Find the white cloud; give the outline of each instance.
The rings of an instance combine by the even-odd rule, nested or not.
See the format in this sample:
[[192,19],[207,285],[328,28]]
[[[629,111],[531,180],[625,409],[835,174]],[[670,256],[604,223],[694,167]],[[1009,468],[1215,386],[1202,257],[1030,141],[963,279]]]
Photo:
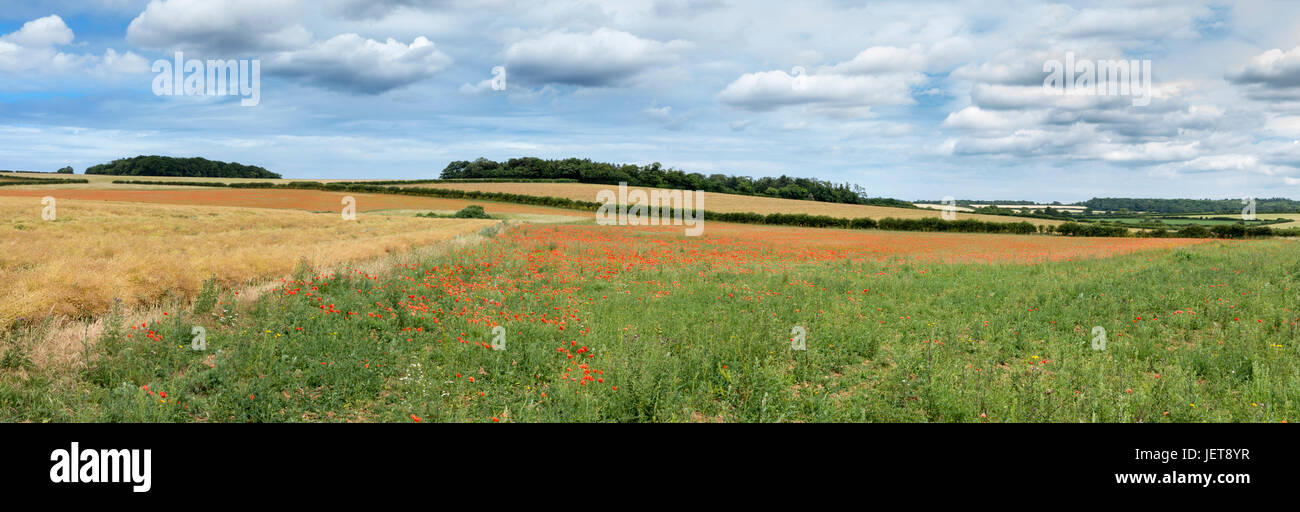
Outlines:
[[54,47],[71,45],[76,35],[58,15],[52,15],[26,22],[19,30],[0,36],[0,71],[34,75],[62,75],[71,73],[88,72],[99,78],[113,78],[113,74],[132,74],[148,72],[148,67],[143,58],[129,51],[121,54],[109,47],[102,58],[92,54],[65,53]]
[[452,63],[452,58],[442,52],[426,37],[417,37],[408,45],[391,38],[384,42],[363,38],[356,34],[341,34],[323,42],[316,43],[305,49],[276,54],[267,64],[267,72],[292,77],[320,87],[367,94],[377,94],[429,78]]
[[1045,121],[1046,113],[1039,111],[996,111],[984,110],[977,106],[969,106],[959,111],[950,113],[941,124],[945,127],[977,131],[1010,130],[1032,127]]
[[90,71],[100,77],[110,78],[125,74],[142,74],[151,72],[149,61],[143,57],[131,52],[119,53],[109,47],[100,61],[93,66]]
[[51,15],[26,22],[18,31],[5,35],[1,39],[20,46],[39,48],[70,44],[74,38],[74,32],[68,28],[61,17],[57,15]]
[[1138,144],[1104,144],[1099,149],[1099,157],[1103,160],[1118,163],[1140,163],[1181,161],[1197,158],[1198,152],[1198,142],[1183,143],[1161,142],[1147,142]]
[[1300,98],[1300,45],[1288,51],[1275,48],[1250,58],[1246,64],[1227,76],[1230,81],[1247,87],[1247,94],[1257,99],[1284,99],[1288,100]]
[[1245,173],[1252,173],[1270,176],[1275,176],[1295,171],[1287,167],[1263,163],[1256,155],[1233,153],[1197,157],[1193,159],[1157,166],[1154,170],[1172,175],[1176,175],[1181,172],[1190,173],[1227,172],[1237,175]]
[[126,40],[135,45],[169,52],[174,50],[195,51],[212,58],[223,57],[227,58],[251,53],[298,49],[307,46],[312,41],[312,34],[297,21],[303,10],[300,0],[152,0],[144,11],[131,21],[127,30]]
[[1206,6],[1187,5],[1180,2],[1172,5],[1131,8],[1089,8],[1070,13],[1067,20],[1060,26],[1058,33],[1067,38],[1099,38],[1125,43],[1166,39],[1195,39],[1200,36],[1196,22],[1213,14]]
[[[912,91],[926,81],[924,74],[913,71],[901,71],[894,66],[909,66],[907,57],[895,53],[891,50],[884,50],[870,55],[858,54],[861,58],[814,73],[790,73],[780,70],[745,73],[726,86],[717,96],[719,101],[730,106],[752,111],[768,111],[787,106],[804,105],[814,112],[835,117],[863,117],[874,106],[914,105]],[[856,74],[842,74],[850,70]]]
[[606,28],[600,28],[589,33],[576,33],[561,31],[552,32],[511,43],[503,53],[510,78],[529,85],[562,84],[589,87],[607,87],[628,85],[650,72],[677,64],[680,52],[692,47],[689,42],[678,40],[663,42],[642,38],[627,32]]
[[902,71],[918,71],[924,69],[927,63],[926,55],[920,44],[905,48],[886,46],[874,46],[862,51],[850,60],[833,66],[831,70],[838,74],[875,74]]

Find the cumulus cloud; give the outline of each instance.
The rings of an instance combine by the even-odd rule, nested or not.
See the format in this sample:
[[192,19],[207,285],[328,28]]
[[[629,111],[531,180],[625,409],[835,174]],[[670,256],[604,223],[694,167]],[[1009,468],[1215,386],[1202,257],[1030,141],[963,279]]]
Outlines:
[[677,63],[680,52],[690,47],[690,43],[680,40],[663,42],[642,38],[630,33],[606,28],[600,28],[590,33],[552,32],[518,41],[508,46],[504,54],[510,78],[529,85],[559,84],[586,87],[613,87],[630,85],[655,70],[669,67]]
[[913,90],[926,82],[926,76],[919,71],[927,66],[927,54],[921,46],[906,48],[887,46],[868,47],[848,61],[810,71],[802,68],[793,69],[790,73],[780,70],[745,73],[726,86],[718,95],[718,100],[729,106],[752,111],[771,111],[782,107],[804,105],[812,112],[833,117],[850,118],[868,116],[872,106],[914,105]]
[[1012,130],[1031,127],[1044,122],[1046,113],[1035,111],[1007,111],[985,110],[973,105],[951,113],[943,121],[942,126],[975,131]]
[[28,73],[42,75],[55,75],[80,72],[89,72],[103,79],[122,74],[143,73],[148,72],[148,65],[142,57],[131,52],[119,53],[111,48],[107,49],[102,57],[86,53],[65,53],[55,47],[73,44],[75,34],[58,14],[27,21],[19,30],[0,36],[0,71],[12,73]]
[[868,48],[859,53],[851,60],[835,65],[830,70],[836,73],[853,75],[866,74],[875,74],[902,71],[918,71],[926,67],[927,57],[920,44],[906,48],[887,46],[876,46]]
[[786,106],[806,105],[833,110],[837,107],[867,107],[879,105],[906,105],[914,103],[911,94],[912,88],[923,82],[924,78],[920,73],[857,76],[833,74],[802,76],[793,76],[783,71],[778,70],[744,74],[723,89],[717,96],[722,103],[735,107],[753,111],[767,111]]
[[67,27],[63,19],[57,15],[51,15],[26,22],[18,31],[3,36],[2,40],[21,46],[30,47],[45,47],[70,44],[74,38],[74,32]]
[[1189,5],[1180,2],[1172,5],[1132,8],[1088,8],[1070,13],[1067,20],[1059,27],[1059,34],[1067,38],[1100,38],[1122,42],[1155,40],[1168,38],[1191,39],[1198,38],[1197,21],[1211,17],[1212,11],[1205,6]]
[[141,14],[132,20],[127,29],[127,41],[137,46],[165,51],[180,50],[201,52],[213,57],[229,57],[254,53],[295,49],[307,46],[312,41],[312,34],[296,21],[303,12],[300,0],[152,0]]
[[[1232,132],[1224,123],[1242,121],[1229,116],[1204,93],[1205,81],[1189,80],[1154,81],[1149,74],[1127,84],[1138,88],[1125,94],[1107,89],[1111,83],[1100,71],[1091,82],[1099,87],[1067,93],[1061,88],[1045,88],[1049,61],[1064,62],[1070,53],[1077,67],[1084,62],[1100,66],[1105,61],[1131,61],[1120,48],[1132,38],[1192,37],[1190,25],[1204,13],[1198,7],[1179,11],[1178,7],[1129,10],[1076,10],[1057,5],[1051,31],[1060,37],[1031,45],[1001,51],[984,61],[967,62],[949,74],[951,91],[965,94],[940,125],[953,134],[942,147],[944,154],[1006,160],[1013,157],[1019,166],[1027,159],[1049,158],[1055,161],[1090,161],[1123,167],[1146,167],[1169,173],[1185,169],[1176,164],[1212,157],[1235,146],[1215,139],[1223,132]],[[1173,16],[1144,32],[1134,23],[1107,24],[1107,20],[1124,13],[1151,24],[1166,10]],[[1135,101],[1149,85],[1150,102]],[[1161,62],[1155,61],[1150,69],[1158,70]],[[1142,74],[1148,72],[1145,64],[1139,63]],[[1068,38],[1089,39],[1086,43]],[[1224,167],[1225,172],[1241,170]]]
[[1283,177],[1287,174],[1295,173],[1296,169],[1291,167],[1274,165],[1263,162],[1258,156],[1250,154],[1231,153],[1227,154],[1208,155],[1162,165],[1155,167],[1155,171],[1166,175],[1173,176],[1183,173],[1199,173],[1228,172],[1236,174],[1249,173],[1278,177]]
[[342,34],[301,50],[279,53],[267,63],[267,72],[299,79],[307,83],[325,88],[365,94],[377,94],[429,78],[452,63],[452,58],[439,50],[430,40],[421,36],[406,44],[391,38],[384,42],[363,38],[356,34]]
[[1250,58],[1246,64],[1227,76],[1228,80],[1236,84],[1246,86],[1248,95],[1257,99],[1293,99],[1300,98],[1300,46],[1287,51],[1275,48]]
[[[390,37],[383,42],[350,32],[319,40],[299,22],[308,8],[302,0],[154,0],[130,23],[127,32],[127,40],[139,46],[166,51],[176,50],[191,51],[210,58],[250,55],[263,59],[263,71],[269,75],[285,77],[321,88],[360,94],[379,94],[429,78],[450,65],[454,61],[426,37],[417,35],[409,45]],[[386,2],[335,2],[334,7],[363,18],[375,8],[379,13],[398,6],[431,5],[436,2],[390,0]]]

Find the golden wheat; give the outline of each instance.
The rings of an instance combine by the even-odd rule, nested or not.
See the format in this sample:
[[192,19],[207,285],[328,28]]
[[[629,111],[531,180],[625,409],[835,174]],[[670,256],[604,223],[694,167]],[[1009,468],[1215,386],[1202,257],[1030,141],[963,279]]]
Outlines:
[[303,257],[314,266],[372,258],[473,233],[498,222],[493,220],[411,218],[359,214],[355,221],[344,221],[339,213],[323,214],[286,210],[117,203],[93,201],[58,200],[55,221],[41,220],[42,206],[38,198],[0,197],[0,329],[8,328],[16,319],[61,316],[80,318],[105,312],[116,297],[130,307],[149,305],[163,299],[192,297],[209,276],[228,286],[243,284],[256,279],[289,274]]

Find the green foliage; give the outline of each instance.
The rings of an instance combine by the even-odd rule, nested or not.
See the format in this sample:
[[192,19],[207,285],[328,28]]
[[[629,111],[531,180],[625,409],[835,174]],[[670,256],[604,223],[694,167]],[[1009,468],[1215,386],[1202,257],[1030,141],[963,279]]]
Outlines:
[[487,219],[491,219],[492,217],[486,213],[483,207],[479,205],[469,205],[455,213],[452,217],[459,218]]
[[134,176],[201,177],[230,178],[255,178],[280,179],[280,175],[269,171],[261,167],[209,160],[202,158],[182,158],[159,156],[141,156],[119,159],[106,164],[100,164],[87,168],[85,174]]
[[56,171],[56,173],[61,174],[74,174],[74,169],[70,166],[66,166]]
[[[1094,198],[1078,204],[1094,210],[1117,211],[1124,215],[1130,212],[1143,212],[1167,214],[1232,213],[1241,213],[1243,206],[1242,200],[1236,199],[1213,200],[1209,199],[1154,199],[1132,198]],[[1300,205],[1299,201],[1279,197],[1277,198],[1256,198],[1256,212],[1261,213],[1286,213],[1295,212]]]
[[632,186],[637,186],[691,190],[732,194],[765,196],[838,203],[861,204],[913,208],[909,202],[883,198],[868,198],[861,187],[813,179],[782,176],[776,178],[766,177],[756,179],[749,177],[718,174],[705,175],[664,167],[658,162],[643,166],[594,162],[589,159],[546,160],[533,157],[522,157],[500,163],[484,158],[468,161],[453,161],[440,173],[443,180],[468,179],[574,180],[582,183],[615,184],[625,182]]
[[0,175],[0,186],[37,185],[73,184],[82,183],[87,183],[90,181],[85,179],[50,178],[9,175],[10,176]]
[[1072,222],[1065,222],[1055,226],[1055,232],[1062,235],[1069,236],[1102,237],[1123,237],[1131,235],[1127,227],[1119,226],[1096,224],[1083,224]]

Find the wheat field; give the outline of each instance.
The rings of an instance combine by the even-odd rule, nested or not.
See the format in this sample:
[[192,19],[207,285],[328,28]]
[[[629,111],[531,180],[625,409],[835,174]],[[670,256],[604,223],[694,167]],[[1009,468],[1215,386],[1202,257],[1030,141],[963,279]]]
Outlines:
[[53,221],[42,220],[42,205],[37,198],[0,197],[0,283],[0,330],[10,327],[18,318],[39,319],[54,316],[79,318],[105,313],[116,298],[129,307],[152,305],[163,299],[192,297],[209,276],[228,287],[259,279],[287,275],[304,259],[315,266],[373,258],[478,232],[499,221],[464,219],[432,219],[358,214],[355,221],[344,221],[340,215],[289,210],[120,203],[58,199]]

